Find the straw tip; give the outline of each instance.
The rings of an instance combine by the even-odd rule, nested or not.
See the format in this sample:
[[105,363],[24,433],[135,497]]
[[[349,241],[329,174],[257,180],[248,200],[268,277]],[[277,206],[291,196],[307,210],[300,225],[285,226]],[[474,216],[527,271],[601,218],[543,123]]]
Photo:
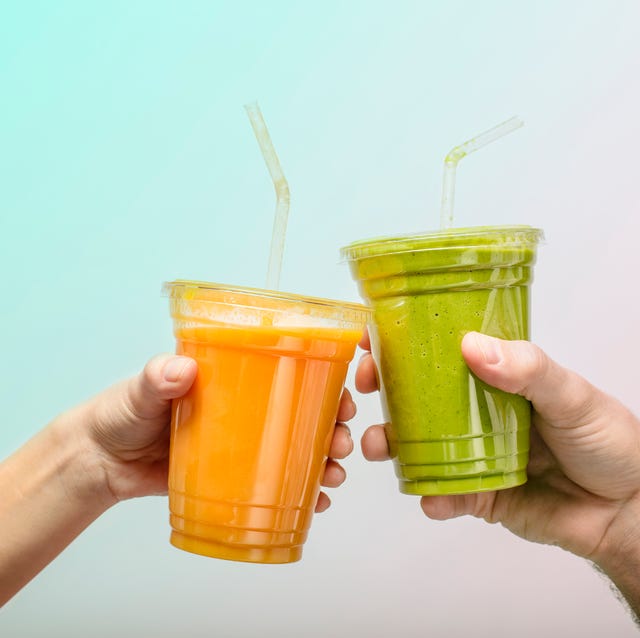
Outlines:
[[503,124],[505,125],[509,124],[513,129],[516,129],[522,127],[525,123],[523,119],[518,116],[514,116],[507,121]]

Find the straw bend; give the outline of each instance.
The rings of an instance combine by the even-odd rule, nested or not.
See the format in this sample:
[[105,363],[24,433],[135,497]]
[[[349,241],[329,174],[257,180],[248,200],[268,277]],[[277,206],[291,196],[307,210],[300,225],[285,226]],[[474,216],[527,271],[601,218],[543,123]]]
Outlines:
[[445,229],[453,227],[453,208],[455,191],[456,169],[459,161],[471,153],[521,127],[524,123],[520,118],[514,117],[494,127],[453,148],[445,157],[441,205],[441,228]]
[[273,182],[276,195],[276,204],[266,284],[268,289],[277,290],[279,285],[288,217],[290,205],[290,193],[288,183],[283,172],[261,112],[256,101],[245,105],[252,127]]

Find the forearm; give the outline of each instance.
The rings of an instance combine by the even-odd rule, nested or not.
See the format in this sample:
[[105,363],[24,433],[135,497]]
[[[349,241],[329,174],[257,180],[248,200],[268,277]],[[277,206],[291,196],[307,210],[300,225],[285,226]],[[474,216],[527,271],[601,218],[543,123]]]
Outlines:
[[77,410],[58,418],[0,465],[0,599],[0,606],[7,601],[49,563],[81,532],[114,502],[101,486],[99,465],[93,464],[91,447],[82,437],[82,410]]

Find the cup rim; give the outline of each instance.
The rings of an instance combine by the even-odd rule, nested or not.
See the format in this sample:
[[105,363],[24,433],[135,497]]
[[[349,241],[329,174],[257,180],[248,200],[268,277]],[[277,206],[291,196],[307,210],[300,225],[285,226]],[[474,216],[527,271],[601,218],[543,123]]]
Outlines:
[[193,280],[178,279],[171,281],[164,282],[162,286],[162,295],[174,299],[187,299],[195,301],[207,301],[225,303],[231,303],[231,299],[235,296],[243,296],[249,300],[255,301],[264,300],[268,302],[287,302],[293,306],[301,304],[311,309],[324,313],[328,311],[336,311],[350,313],[362,313],[362,321],[366,322],[373,311],[369,307],[359,303],[303,295],[279,291]]
[[[352,261],[370,257],[402,253],[454,249],[458,249],[467,247],[495,245],[506,247],[533,247],[544,241],[544,234],[541,229],[527,225],[504,225],[500,226],[486,226],[464,227],[406,234],[375,237],[356,241],[340,249],[340,255],[343,260]],[[442,239],[451,239],[449,243],[437,245]]]

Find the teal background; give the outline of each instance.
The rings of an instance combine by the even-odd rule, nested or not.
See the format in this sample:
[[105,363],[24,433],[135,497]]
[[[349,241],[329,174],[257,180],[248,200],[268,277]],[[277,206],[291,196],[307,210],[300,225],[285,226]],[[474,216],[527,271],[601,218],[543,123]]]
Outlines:
[[[358,238],[438,227],[442,160],[451,147],[515,114],[525,119],[525,128],[463,160],[458,171],[457,225],[528,223],[545,229],[533,294],[533,338],[549,352],[638,410],[636,361],[639,305],[636,295],[640,192],[638,188],[640,7],[637,1],[445,2],[73,2],[4,2],[0,10],[0,233],[3,425],[0,431],[0,453],[6,456],[58,413],[140,369],[151,355],[174,348],[166,301],[160,294],[161,281],[180,277],[264,286],[274,203],[273,188],[242,105],[258,99],[291,188],[292,204],[281,288],[294,292],[356,300],[356,289],[338,255],[339,247]],[[0,634],[13,637],[48,636],[423,636],[633,636],[634,626],[605,583],[588,564],[555,548],[532,545],[473,518],[437,523],[425,520],[415,499],[398,494],[390,464],[365,464],[358,449],[345,463],[350,479],[334,493],[332,510],[316,519],[301,563],[275,567],[227,563],[189,555],[170,547],[165,497],[125,502],[108,512],[0,612]],[[359,397],[353,436],[381,418],[377,397]]]

